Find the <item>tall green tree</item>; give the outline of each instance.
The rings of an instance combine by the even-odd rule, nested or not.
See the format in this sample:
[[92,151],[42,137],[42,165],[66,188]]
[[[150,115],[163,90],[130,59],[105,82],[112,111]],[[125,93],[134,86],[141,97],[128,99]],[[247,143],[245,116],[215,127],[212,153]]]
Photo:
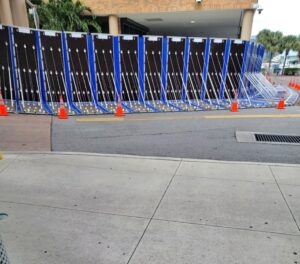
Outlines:
[[270,53],[269,62],[269,70],[270,68],[272,59],[276,53],[278,53],[280,50],[283,36],[282,32],[279,31],[273,32],[267,29],[263,29],[265,30],[260,31],[256,38],[256,42],[260,43],[260,44],[264,45],[266,51]]
[[287,35],[282,38],[280,46],[280,51],[283,52],[283,51],[285,52],[285,56],[283,66],[282,73],[284,74],[285,67],[287,58],[291,50],[295,50],[295,51],[299,50],[299,39],[297,36],[291,35]]
[[91,9],[84,5],[78,0],[74,1],[70,0],[50,0],[47,2],[43,2],[37,6],[37,12],[39,16],[41,27],[43,29],[55,30],[62,31],[70,31],[91,32],[89,31],[97,32],[101,32],[101,28],[91,10]]

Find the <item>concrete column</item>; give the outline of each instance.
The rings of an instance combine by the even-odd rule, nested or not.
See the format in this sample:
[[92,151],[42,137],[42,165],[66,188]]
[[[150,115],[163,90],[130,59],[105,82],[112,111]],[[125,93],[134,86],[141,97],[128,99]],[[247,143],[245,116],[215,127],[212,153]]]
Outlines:
[[119,19],[116,15],[110,15],[109,18],[109,33],[113,35],[116,35],[121,33],[120,30],[121,32],[120,28]]
[[241,37],[242,40],[250,40],[251,36],[253,21],[254,16],[255,12],[255,10],[253,9],[247,9],[249,10],[245,10],[244,12],[242,24]]
[[10,4],[12,12],[12,16],[14,25],[19,26],[28,27],[29,25],[28,17],[25,0],[10,0]]
[[13,22],[11,10],[10,4],[9,0],[0,0],[0,20],[2,24],[11,25],[13,24]]

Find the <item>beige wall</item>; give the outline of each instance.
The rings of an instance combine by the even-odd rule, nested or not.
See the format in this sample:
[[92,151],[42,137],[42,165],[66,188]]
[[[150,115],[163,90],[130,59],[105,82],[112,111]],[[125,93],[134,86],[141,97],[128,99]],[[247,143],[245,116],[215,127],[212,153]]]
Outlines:
[[9,25],[13,25],[20,26],[28,27],[29,23],[28,22],[28,17],[26,7],[25,0],[0,0],[0,18],[1,23]]
[[28,16],[26,7],[25,0],[10,0],[11,4],[12,15],[13,19],[14,25],[19,26],[23,26],[28,27],[29,25]]
[[250,40],[252,31],[253,20],[255,11],[252,9],[248,10],[245,10],[243,16],[242,24],[241,35],[241,39],[244,40]]
[[110,15],[109,18],[109,33],[113,35],[116,35],[121,34],[120,23],[120,18],[119,20],[118,16],[114,15]]
[[202,0],[202,4],[198,4],[193,0],[175,0],[171,1],[163,0],[101,0],[82,0],[83,3],[92,9],[95,14],[100,15],[114,14],[139,13],[162,12],[174,12],[187,11],[219,9],[248,9],[252,8],[252,4],[257,2],[257,0]]
[[10,25],[13,24],[12,14],[11,12],[10,1],[8,0],[0,0],[0,20],[2,24],[6,24]]

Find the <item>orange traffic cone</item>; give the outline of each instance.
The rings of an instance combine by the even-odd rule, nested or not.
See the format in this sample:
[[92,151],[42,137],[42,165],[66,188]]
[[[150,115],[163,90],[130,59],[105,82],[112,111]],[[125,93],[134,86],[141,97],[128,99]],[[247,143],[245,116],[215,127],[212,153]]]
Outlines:
[[63,97],[61,95],[60,97],[60,105],[58,118],[61,119],[68,119],[68,115],[66,109],[64,105]]
[[118,97],[118,104],[116,110],[115,116],[120,117],[121,117],[125,116],[125,112],[124,114],[121,104],[121,100],[119,95]]
[[4,102],[1,91],[0,92],[0,116],[8,116],[8,111],[7,113],[6,107],[4,103]]
[[285,104],[284,97],[282,96],[280,101],[279,102],[277,106],[277,109],[285,109]]
[[238,112],[238,106],[237,93],[235,93],[235,98],[234,98],[232,103],[231,106],[230,111],[233,112]]

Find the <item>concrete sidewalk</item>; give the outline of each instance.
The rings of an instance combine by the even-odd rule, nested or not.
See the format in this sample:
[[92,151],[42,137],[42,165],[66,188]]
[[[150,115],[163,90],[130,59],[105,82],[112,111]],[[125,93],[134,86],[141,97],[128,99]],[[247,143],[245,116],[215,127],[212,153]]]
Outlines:
[[4,154],[4,160],[0,161],[0,211],[8,213],[9,217],[0,223],[0,233],[5,243],[11,263],[34,264],[46,263],[57,264],[68,263],[77,264],[112,264],[116,263],[125,264],[208,263],[291,264],[300,263],[300,166],[290,165],[204,161],[198,160],[83,154],[28,153],[26,154]]

